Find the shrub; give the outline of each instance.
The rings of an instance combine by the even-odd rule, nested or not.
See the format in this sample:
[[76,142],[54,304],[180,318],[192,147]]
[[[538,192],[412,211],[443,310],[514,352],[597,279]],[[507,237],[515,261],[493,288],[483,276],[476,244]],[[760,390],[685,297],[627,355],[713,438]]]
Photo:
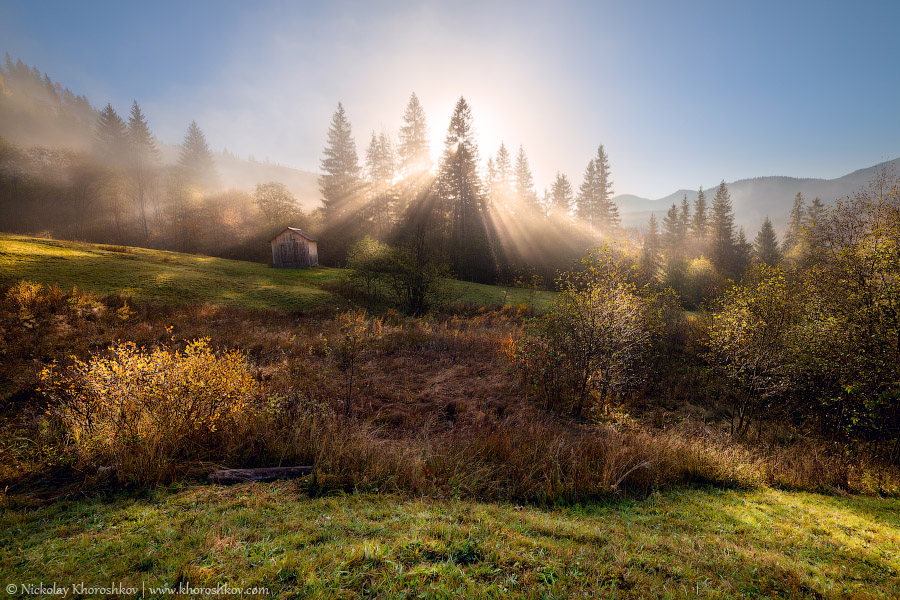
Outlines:
[[670,260],[667,264],[665,270],[665,284],[675,290],[678,295],[683,306],[691,310],[697,309],[709,302],[719,294],[723,285],[723,279],[716,271],[712,263],[706,258],[702,256],[691,260],[680,258]]
[[391,250],[388,246],[366,235],[351,247],[348,253],[347,262],[350,280],[356,285],[364,290],[367,295],[377,295],[379,278],[381,279]]
[[346,394],[344,400],[344,414],[349,416],[353,391],[353,381],[361,358],[374,339],[381,335],[381,319],[368,320],[365,309],[342,313],[338,319],[340,324],[342,337],[337,345],[336,354],[340,370],[344,373],[346,381]]
[[559,281],[560,292],[546,315],[532,322],[513,357],[526,383],[534,386],[549,408],[554,405],[571,403],[575,416],[581,416],[590,397],[597,396],[604,402],[610,394],[621,394],[630,388],[637,378],[637,366],[645,357],[649,349],[653,330],[658,328],[655,317],[660,315],[661,304],[655,301],[658,296],[646,288],[639,290],[635,284],[628,281],[631,270],[609,252],[585,259],[583,271],[568,274]]
[[743,285],[736,285],[729,289],[719,303],[718,311],[714,314],[708,331],[710,348],[707,358],[731,385],[731,432],[743,435],[755,419],[771,413],[773,408],[779,404],[776,400],[789,391],[794,384],[791,377],[792,331],[801,316],[797,290],[789,284],[782,270],[762,265],[750,272]]
[[28,281],[23,279],[10,287],[6,296],[6,302],[10,312],[14,312],[17,318],[22,321],[30,321],[44,312],[60,308],[63,300],[63,292],[55,285],[46,287],[40,283]]
[[236,350],[215,354],[206,337],[189,342],[183,351],[162,347],[148,352],[127,341],[110,347],[108,356],[95,354],[87,361],[77,360],[60,374],[46,368],[43,374],[45,389],[55,401],[55,406],[67,426],[82,461],[95,466],[115,466],[119,480],[142,484],[153,484],[169,480],[197,461],[216,458],[229,440],[239,435],[240,421],[257,397],[258,385],[251,375],[242,353]]
[[446,266],[436,262],[422,247],[390,247],[366,236],[351,248],[347,263],[350,270],[350,279],[358,286],[365,289],[367,294],[376,295],[381,284],[393,295],[400,307],[410,315],[424,315],[434,304],[439,304],[442,298],[441,279],[450,275]]

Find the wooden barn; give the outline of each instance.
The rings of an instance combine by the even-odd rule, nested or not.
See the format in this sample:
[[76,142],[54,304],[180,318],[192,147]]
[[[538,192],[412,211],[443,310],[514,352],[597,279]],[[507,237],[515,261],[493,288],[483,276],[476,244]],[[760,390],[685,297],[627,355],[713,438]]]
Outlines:
[[317,238],[298,228],[288,227],[271,240],[273,266],[280,268],[306,268],[318,265]]

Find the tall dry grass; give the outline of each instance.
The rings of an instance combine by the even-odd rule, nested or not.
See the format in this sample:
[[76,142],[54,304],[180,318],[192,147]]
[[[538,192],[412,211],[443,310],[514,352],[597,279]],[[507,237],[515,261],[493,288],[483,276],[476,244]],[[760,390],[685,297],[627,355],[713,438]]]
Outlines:
[[235,350],[216,352],[210,347],[208,338],[191,341],[183,350],[160,347],[147,351],[129,342],[119,343],[85,361],[77,360],[59,371],[48,367],[43,370],[44,389],[53,402],[53,409],[64,424],[80,461],[114,471],[121,482],[144,486],[165,483],[183,473],[185,468],[205,458],[227,453],[244,431],[248,419],[259,419],[265,412],[261,410],[258,382],[252,377],[242,353]]
[[[347,388],[337,349],[343,331],[334,314],[298,315],[252,312],[208,306],[161,307],[110,297],[100,300],[79,292],[19,285],[3,294],[0,323],[5,332],[0,348],[11,360],[0,372],[9,373],[16,404],[0,413],[4,423],[17,420],[14,427],[0,426],[3,472],[11,474],[0,485],[28,485],[27,473],[47,479],[42,465],[61,464],[60,456],[78,458],[74,474],[92,478],[101,467],[115,466],[120,481],[142,486],[206,474],[213,466],[240,467],[313,464],[316,474],[303,483],[313,494],[359,490],[462,497],[545,504],[569,503],[614,496],[646,494],[655,489],[694,484],[737,486],[773,485],[803,490],[894,493],[900,489],[897,472],[813,440],[771,445],[736,441],[714,425],[694,424],[675,411],[660,424],[683,420],[679,426],[655,427],[637,417],[626,423],[605,424],[573,420],[543,411],[527,396],[502,352],[521,329],[521,321],[510,311],[485,311],[465,317],[412,319],[389,312],[379,317],[375,335],[359,351],[359,370],[353,381],[350,415],[343,414]],[[110,358],[107,348],[121,338],[143,347],[142,361],[158,349],[183,356],[189,340],[208,336],[211,356],[222,358],[224,348],[241,348],[238,380],[254,382],[241,396],[246,405],[231,418],[194,428],[146,414],[128,436],[109,426],[98,439],[85,434],[88,425],[43,418],[45,406],[37,392],[40,364],[86,369],[93,359]],[[150,406],[138,378],[126,376],[126,383],[104,397],[126,405],[132,401]],[[216,389],[212,368],[196,368],[185,379],[198,389]],[[171,431],[185,431],[177,445],[162,442]],[[55,398],[53,408],[65,408],[65,399]],[[109,424],[119,417],[107,412]]]

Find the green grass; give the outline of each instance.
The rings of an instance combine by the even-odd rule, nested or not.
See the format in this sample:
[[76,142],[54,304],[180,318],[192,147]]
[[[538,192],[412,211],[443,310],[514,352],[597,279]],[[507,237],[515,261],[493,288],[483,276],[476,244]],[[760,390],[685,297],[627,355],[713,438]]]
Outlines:
[[523,305],[536,310],[542,310],[547,308],[555,294],[547,291],[533,291],[526,289],[511,287],[496,286],[452,280],[445,280],[450,303],[480,306],[498,306],[511,305],[516,306]]
[[900,500],[826,496],[770,490],[744,491],[689,490],[653,496],[647,501],[552,510],[466,502],[363,495],[308,499],[293,482],[223,487],[193,486],[171,492],[159,491],[142,498],[64,500],[42,508],[6,508],[0,511],[0,584],[32,582],[151,585],[187,583],[193,586],[268,587],[272,597],[508,597],[759,598],[763,597],[900,598]]
[[337,270],[322,268],[299,270],[274,269],[262,264],[165,251],[128,247],[125,252],[109,250],[118,247],[3,235],[0,239],[0,277],[6,280],[27,279],[47,284],[57,283],[66,290],[74,286],[101,294],[118,293],[140,299],[174,304],[193,302],[236,306],[252,309],[275,309],[290,310],[314,308],[332,301],[334,296],[318,287],[324,282],[341,276]]
[[[132,247],[110,246],[7,235],[0,235],[0,280],[11,282],[24,278],[46,284],[58,284],[66,290],[74,286],[101,294],[120,293],[137,299],[174,304],[193,302],[255,309],[306,310],[343,301],[321,287],[345,277],[345,270],[319,267],[312,269],[275,269],[262,264],[166,251]],[[447,280],[449,301],[453,304],[500,306],[507,304],[533,304],[538,309],[547,305],[551,296],[549,292],[532,293],[527,290]]]

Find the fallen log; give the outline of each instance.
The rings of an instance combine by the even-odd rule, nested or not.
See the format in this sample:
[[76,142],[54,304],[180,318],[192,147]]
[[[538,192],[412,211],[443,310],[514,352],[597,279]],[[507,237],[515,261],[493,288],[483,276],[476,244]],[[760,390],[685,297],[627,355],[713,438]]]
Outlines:
[[277,481],[275,480],[297,478],[312,473],[313,466],[296,466],[294,467],[278,467],[243,469],[232,469],[215,471],[208,476],[209,483],[226,485],[253,481],[266,482]]

